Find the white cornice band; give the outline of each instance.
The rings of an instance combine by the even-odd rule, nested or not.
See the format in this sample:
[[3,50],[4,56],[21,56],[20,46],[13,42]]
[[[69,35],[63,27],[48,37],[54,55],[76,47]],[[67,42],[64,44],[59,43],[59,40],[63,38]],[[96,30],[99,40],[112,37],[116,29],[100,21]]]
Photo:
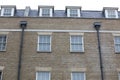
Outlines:
[[[30,32],[76,32],[74,33],[79,32],[83,33],[84,32],[89,33],[96,32],[96,30],[52,30],[38,29],[25,29],[25,31]],[[9,32],[13,31],[14,32],[19,32],[23,30],[19,29],[0,29],[0,32]],[[113,30],[100,30],[101,33],[120,33],[120,31],[119,31],[115,30],[117,31]]]

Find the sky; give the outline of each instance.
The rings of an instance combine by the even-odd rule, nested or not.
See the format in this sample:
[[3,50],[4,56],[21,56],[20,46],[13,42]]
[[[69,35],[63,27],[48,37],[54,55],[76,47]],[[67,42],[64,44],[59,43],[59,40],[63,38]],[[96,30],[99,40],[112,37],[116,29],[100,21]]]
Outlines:
[[25,9],[26,6],[30,6],[32,10],[33,9],[38,9],[38,5],[50,5],[54,6],[56,10],[64,10],[65,8],[65,6],[81,6],[82,8],[82,10],[103,10],[103,7],[116,7],[120,8],[120,0],[0,0],[0,5],[16,5],[17,9]]

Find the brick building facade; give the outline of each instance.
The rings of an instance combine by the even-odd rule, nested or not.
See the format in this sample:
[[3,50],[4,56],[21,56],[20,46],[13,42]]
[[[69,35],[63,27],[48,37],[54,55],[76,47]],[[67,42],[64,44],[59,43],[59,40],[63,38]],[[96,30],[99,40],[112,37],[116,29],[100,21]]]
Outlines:
[[[120,54],[120,13],[117,8],[109,7],[104,7],[102,11],[93,11],[81,10],[81,7],[77,6],[67,6],[65,10],[54,10],[54,6],[39,6],[37,10],[33,10],[28,7],[24,10],[16,9],[16,6],[2,6],[0,11],[1,15],[0,20],[0,80],[55,80],[101,80],[101,74],[103,74],[104,80],[120,80]],[[97,31],[95,30],[94,25],[95,22],[100,22],[100,29],[99,33],[100,41],[100,45],[98,45]],[[26,21],[27,23],[23,36],[22,35],[22,30],[20,21]],[[100,55],[98,46],[102,47],[101,48],[101,52],[102,66],[103,73],[101,73]],[[23,37],[23,48],[21,45],[21,36]],[[20,71],[19,75],[19,79],[18,78],[18,71]],[[19,57],[22,52],[21,59]],[[23,50],[20,52],[21,48]],[[24,25],[25,23],[21,23]]]

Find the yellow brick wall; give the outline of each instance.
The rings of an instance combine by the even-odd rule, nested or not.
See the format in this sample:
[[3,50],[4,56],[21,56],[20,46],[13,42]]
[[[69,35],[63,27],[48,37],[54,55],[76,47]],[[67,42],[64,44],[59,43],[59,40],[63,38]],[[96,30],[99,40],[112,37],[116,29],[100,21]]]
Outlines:
[[[70,80],[71,78],[71,73],[73,70],[84,71],[86,74],[86,79],[89,80],[101,80],[100,77],[99,52],[98,54],[97,37],[96,32],[82,32],[84,33],[83,38],[84,36],[84,46],[85,52],[81,53],[70,53],[70,36],[69,32],[52,32],[52,51],[49,53],[43,53],[37,52],[38,31],[26,31],[25,34],[22,61],[22,66],[21,79],[24,80],[35,80],[36,76],[36,70],[40,71],[41,70],[50,70],[51,74],[51,80]],[[20,29],[19,25],[19,21],[24,20],[28,21],[27,29],[46,30],[80,30],[95,31],[93,24],[95,22],[100,22],[102,23],[101,30],[114,31],[119,31],[120,29],[120,20],[104,19],[80,19],[60,18],[11,18],[0,18],[0,30],[3,29]],[[8,49],[4,52],[0,52],[0,66],[4,66],[3,73],[3,80],[16,80],[17,78],[17,74],[18,58],[20,42],[20,31],[8,31],[7,48]],[[114,39],[113,33],[109,32],[101,32],[100,35],[102,54],[103,59],[104,73],[105,80],[118,80],[118,70],[120,67],[120,63],[119,65],[120,60],[120,56],[119,54],[115,54],[114,47],[114,42],[113,37]]]

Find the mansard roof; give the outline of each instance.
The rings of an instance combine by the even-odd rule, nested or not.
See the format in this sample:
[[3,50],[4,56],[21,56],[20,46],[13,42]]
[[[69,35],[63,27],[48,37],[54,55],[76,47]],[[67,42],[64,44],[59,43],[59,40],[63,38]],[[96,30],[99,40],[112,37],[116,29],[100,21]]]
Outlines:
[[[96,10],[82,10],[80,11],[81,15],[81,17],[76,17],[79,18],[105,18],[104,14],[103,13],[104,9],[117,9],[118,10],[118,8],[114,7],[104,7],[103,10],[100,11]],[[38,6],[38,8],[38,9],[32,9],[29,10],[29,15],[28,16],[24,16],[25,9],[16,9],[15,15],[12,17],[39,17],[38,13],[40,12],[38,12],[39,10],[38,11],[39,8],[43,8],[43,6]],[[51,17],[67,17],[66,12],[66,10],[54,10],[53,16]],[[120,11],[118,11],[118,17],[119,19],[120,17]],[[66,6],[66,8],[72,8],[73,6]],[[80,7],[76,6],[77,7],[74,6],[76,8],[82,9],[80,8],[82,7],[78,6]],[[46,7],[50,7],[54,8],[54,6],[48,6]],[[15,8],[17,7],[15,6],[10,6]],[[1,6],[1,8],[4,7],[6,6]],[[1,14],[1,9],[0,12]],[[7,7],[9,7],[8,5]]]

